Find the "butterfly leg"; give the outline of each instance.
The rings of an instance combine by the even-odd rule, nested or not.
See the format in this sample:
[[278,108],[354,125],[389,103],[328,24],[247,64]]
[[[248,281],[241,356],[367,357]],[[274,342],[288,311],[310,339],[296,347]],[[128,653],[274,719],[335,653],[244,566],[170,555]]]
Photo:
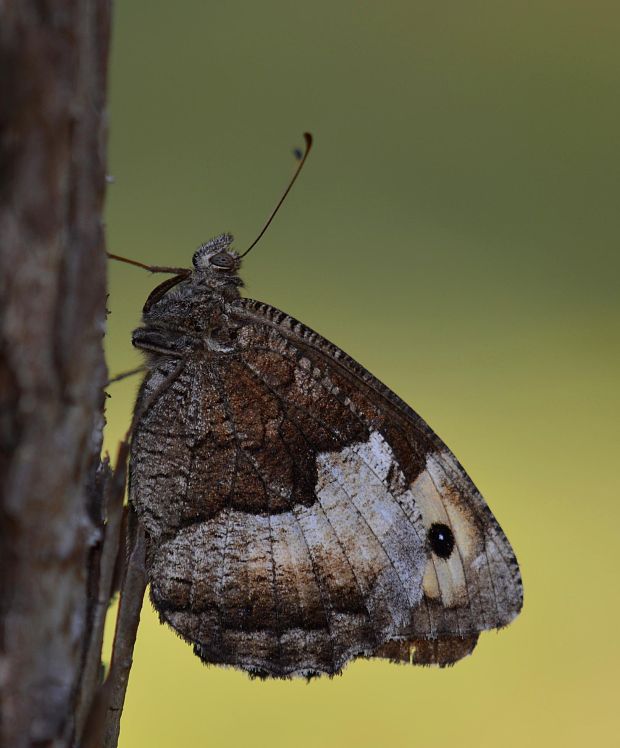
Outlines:
[[147,370],[147,366],[143,365],[142,366],[123,372],[107,380],[106,387],[113,383],[117,382],[139,373]]

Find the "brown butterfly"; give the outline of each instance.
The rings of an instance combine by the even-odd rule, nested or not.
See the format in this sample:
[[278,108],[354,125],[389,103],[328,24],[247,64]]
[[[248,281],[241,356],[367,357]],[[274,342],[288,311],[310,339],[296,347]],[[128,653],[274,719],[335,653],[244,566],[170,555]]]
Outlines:
[[193,270],[179,273],[153,291],[145,306],[142,326],[133,332],[133,344],[147,353],[148,373],[139,393],[131,448],[130,500],[148,537],[147,565],[153,603],[161,618],[191,644],[202,661],[239,667],[255,675],[278,677],[335,674],[353,657],[379,657],[420,664],[450,664],[472,652],[481,631],[506,626],[522,608],[520,571],[510,544],[475,486],[449,449],[410,407],[343,351],[282,311],[240,295],[240,255],[232,249],[232,236],[224,233],[201,246],[193,256]]

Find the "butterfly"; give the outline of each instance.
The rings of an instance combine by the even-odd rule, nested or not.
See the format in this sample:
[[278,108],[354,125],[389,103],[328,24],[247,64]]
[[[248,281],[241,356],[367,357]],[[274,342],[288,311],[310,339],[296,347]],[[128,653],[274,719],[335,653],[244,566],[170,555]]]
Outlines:
[[147,566],[151,599],[162,621],[170,625],[205,663],[233,666],[260,677],[334,675],[356,657],[376,657],[404,663],[449,665],[471,653],[482,631],[506,626],[521,611],[523,595],[519,567],[511,546],[483,498],[453,454],[417,413],[351,357],[302,323],[272,306],[241,296],[240,256],[233,248],[233,236],[224,233],[197,248],[191,271],[181,271],[151,292],[144,309],[143,324],[133,332],[132,343],[146,354],[148,371],[138,395],[131,447],[129,497],[148,538]]

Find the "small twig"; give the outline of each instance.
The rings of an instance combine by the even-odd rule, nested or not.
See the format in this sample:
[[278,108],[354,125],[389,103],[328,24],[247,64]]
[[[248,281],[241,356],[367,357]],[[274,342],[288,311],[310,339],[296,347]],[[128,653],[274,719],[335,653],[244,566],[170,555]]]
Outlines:
[[76,711],[76,736],[82,736],[87,719],[93,705],[87,698],[97,692],[97,683],[101,673],[101,653],[103,642],[106,616],[114,591],[113,587],[114,573],[121,543],[121,536],[128,453],[128,444],[124,441],[119,444],[115,469],[112,475],[109,475],[104,487],[103,506],[105,517],[104,536],[98,565],[99,579],[90,635],[81,680]]
[[[113,591],[115,571],[123,525],[126,529],[128,554],[122,579],[110,667],[107,677],[95,696],[82,733],[83,739],[79,744],[86,748],[116,748],[120,731],[120,723],[129,676],[133,660],[133,651],[137,635],[143,598],[147,582],[145,563],[145,536],[133,512],[129,507],[123,514],[122,508],[129,446],[126,438],[119,447],[117,464],[114,475],[110,483],[110,495],[114,508],[114,518],[110,517],[106,528],[117,541],[111,540],[108,547],[104,546],[102,554],[102,565],[99,604],[94,624],[97,628],[89,649],[89,676],[95,678],[100,657],[106,608]],[[122,522],[127,517],[127,523]]]
[[128,529],[129,539],[129,553],[126,572],[121,589],[110,670],[105,684],[108,695],[107,710],[104,719],[103,740],[102,744],[104,748],[116,748],[120,731],[120,723],[130,671],[133,660],[133,654],[140,618],[140,613],[147,582],[145,562],[145,534],[130,508]]

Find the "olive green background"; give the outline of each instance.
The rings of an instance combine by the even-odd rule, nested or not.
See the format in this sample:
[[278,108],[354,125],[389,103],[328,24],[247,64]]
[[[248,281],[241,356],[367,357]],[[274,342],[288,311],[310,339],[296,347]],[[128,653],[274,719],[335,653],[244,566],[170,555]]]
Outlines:
[[[245,262],[246,294],[284,309],[344,348],[421,413],[464,463],[510,538],[522,566],[526,603],[521,617],[505,631],[484,634],[472,657],[445,671],[358,661],[340,677],[306,682],[258,682],[231,670],[204,667],[170,630],[160,626],[146,603],[122,726],[121,748],[188,746],[322,747],[359,746],[571,746],[612,744],[619,732],[618,459],[618,279],[620,103],[620,7],[617,2],[554,0],[538,2],[355,2],[351,0],[152,3],[129,0],[116,3],[111,72],[110,171],[116,180],[108,191],[107,228],[109,250],[146,262],[187,266],[195,246],[219,232],[232,230],[240,250],[250,245],[295,167],[291,151],[307,129],[317,138],[305,171],[269,232]],[[147,293],[161,278],[115,263],[111,265],[107,355],[112,374],[138,365],[129,340]],[[129,423],[138,377],[110,387],[108,445],[112,450]]]

